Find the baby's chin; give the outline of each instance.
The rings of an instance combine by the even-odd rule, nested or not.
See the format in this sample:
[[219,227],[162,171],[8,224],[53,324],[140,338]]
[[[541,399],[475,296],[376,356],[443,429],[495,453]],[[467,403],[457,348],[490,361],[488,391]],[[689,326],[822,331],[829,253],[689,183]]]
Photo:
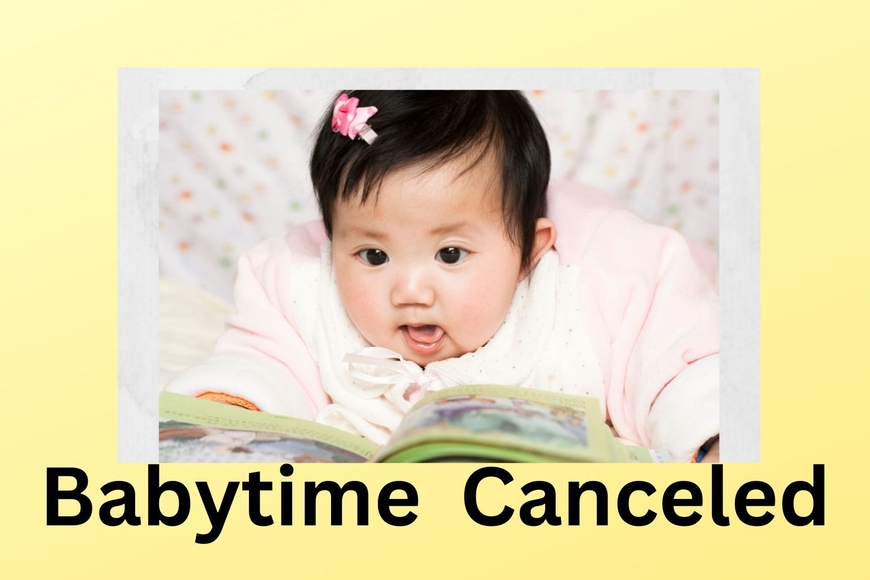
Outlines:
[[397,351],[407,360],[411,361],[420,366],[425,368],[429,364],[451,359],[457,358],[474,351],[462,348],[448,340],[448,344],[444,344],[438,351],[430,354],[424,354],[416,352],[405,347],[401,350]]
[[461,356],[461,354],[452,355],[448,354],[439,355],[439,354],[428,355],[424,356],[416,353],[403,353],[402,355],[405,359],[413,362],[419,366],[424,368],[429,364]]
[[400,330],[396,336],[384,337],[390,339],[380,341],[367,339],[370,344],[391,350],[401,355],[404,360],[413,362],[419,366],[424,368],[430,364],[441,361],[460,357],[475,350],[462,347],[453,341],[448,333],[445,333],[444,339],[438,350],[431,353],[422,353],[411,348]]
[[466,352],[455,345],[450,339],[449,334],[444,336],[438,348],[432,352],[427,353],[411,347],[400,331],[397,336],[391,338],[390,345],[383,345],[387,348],[400,354],[404,360],[413,362],[421,367],[425,367],[426,365],[460,356]]
[[395,345],[396,348],[391,349],[400,354],[405,360],[413,362],[419,366],[424,367],[429,364],[443,360],[446,360],[453,357],[450,352],[437,352],[429,354],[424,354],[415,352],[404,345]]

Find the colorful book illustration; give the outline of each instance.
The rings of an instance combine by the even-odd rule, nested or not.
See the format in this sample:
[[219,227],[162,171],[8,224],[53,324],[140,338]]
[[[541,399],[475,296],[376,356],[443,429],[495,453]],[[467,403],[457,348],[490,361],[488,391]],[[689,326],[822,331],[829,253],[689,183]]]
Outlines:
[[383,447],[345,431],[308,421],[263,413],[168,392],[160,393],[160,462],[275,462],[298,463],[405,462],[668,462],[667,453],[625,444],[615,437],[602,418],[597,399],[516,387],[485,385],[470,385],[450,388],[431,393],[414,405]]

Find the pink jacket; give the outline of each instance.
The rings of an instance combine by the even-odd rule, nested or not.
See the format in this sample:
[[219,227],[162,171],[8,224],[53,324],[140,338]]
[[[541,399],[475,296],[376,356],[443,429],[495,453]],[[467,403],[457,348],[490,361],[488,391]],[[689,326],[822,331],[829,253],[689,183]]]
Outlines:
[[686,444],[705,434],[702,425],[709,429],[707,438],[718,434],[719,392],[718,360],[719,344],[718,297],[709,278],[699,268],[684,238],[671,229],[647,223],[608,196],[575,184],[552,184],[549,195],[549,213],[558,231],[556,246],[563,262],[582,265],[584,274],[580,283],[585,317],[605,382],[605,402],[609,420],[620,436],[643,445],[664,448],[681,457],[704,442]]
[[[558,231],[556,246],[561,263],[579,266],[581,314],[601,372],[603,392],[599,393],[608,420],[619,436],[642,445],[668,450],[675,458],[687,459],[709,438],[718,434],[719,385],[718,374],[718,298],[706,276],[701,272],[684,239],[672,230],[648,224],[609,197],[574,184],[554,183],[549,190],[550,216]],[[312,324],[293,317],[294,301],[316,299],[311,288],[302,287],[290,272],[320,267],[320,245],[327,240],[321,222],[295,227],[285,238],[266,240],[241,258],[235,292],[237,312],[228,318],[228,329],[218,342],[213,356],[176,377],[166,388],[195,396],[211,390],[247,399],[264,411],[311,419],[331,401],[321,382],[320,369],[305,339],[312,331],[299,325]]]

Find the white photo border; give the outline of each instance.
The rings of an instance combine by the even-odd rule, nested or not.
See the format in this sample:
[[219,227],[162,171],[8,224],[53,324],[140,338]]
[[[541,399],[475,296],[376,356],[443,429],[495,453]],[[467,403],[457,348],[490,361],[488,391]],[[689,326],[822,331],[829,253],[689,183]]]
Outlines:
[[718,90],[720,114],[720,236],[721,412],[721,458],[723,462],[756,462],[760,460],[760,80],[759,69],[471,69],[118,69],[118,461],[123,462],[156,462],[158,458],[158,291],[158,99],[160,90],[270,90],[309,89],[338,90],[348,87],[375,89],[525,89],[570,90]]

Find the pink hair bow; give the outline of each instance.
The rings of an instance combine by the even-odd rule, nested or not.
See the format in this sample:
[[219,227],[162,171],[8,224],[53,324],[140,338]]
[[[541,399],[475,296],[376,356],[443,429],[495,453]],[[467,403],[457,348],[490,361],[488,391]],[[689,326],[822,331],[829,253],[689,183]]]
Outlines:
[[358,108],[359,98],[349,98],[347,94],[342,93],[335,102],[331,126],[332,130],[353,139],[358,135],[365,140],[368,144],[372,144],[377,135],[367,123],[367,120],[377,112],[377,108],[373,106]]

